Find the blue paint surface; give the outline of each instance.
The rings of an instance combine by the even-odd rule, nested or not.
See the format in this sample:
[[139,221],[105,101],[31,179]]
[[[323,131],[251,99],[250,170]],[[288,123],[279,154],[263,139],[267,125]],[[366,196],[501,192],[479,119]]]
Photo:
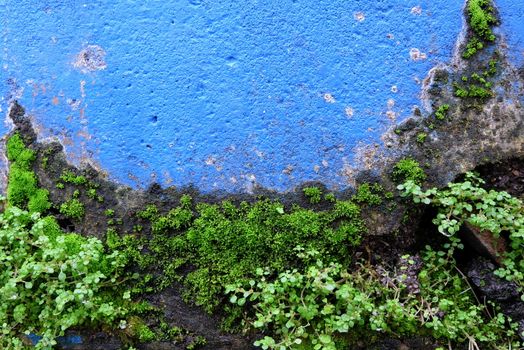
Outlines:
[[501,18],[501,24],[500,28],[504,36],[504,38],[508,46],[507,50],[510,58],[518,67],[524,65],[524,2],[520,1],[506,0],[497,0],[496,2]]
[[[379,141],[380,134],[392,123],[406,118],[419,101],[421,81],[433,65],[450,60],[454,44],[462,25],[462,3],[455,0],[385,0],[373,2],[366,0],[317,2],[301,0],[238,1],[234,0],[118,1],[93,2],[70,0],[2,0],[0,4],[2,15],[3,62],[1,92],[4,113],[9,99],[17,97],[35,119],[40,135],[59,136],[73,162],[92,159],[114,179],[133,186],[146,186],[155,180],[165,186],[194,184],[201,190],[247,191],[255,183],[283,192],[304,181],[319,180],[335,189],[347,186],[346,168],[354,164],[355,147]],[[417,49],[426,59],[413,60]],[[514,16],[508,28],[520,25]],[[514,44],[521,45],[522,35]]]
[[[82,344],[83,340],[81,336],[77,335],[66,335],[68,336],[63,336],[56,339],[57,343],[61,345],[61,348],[66,349],[72,346]],[[42,339],[42,337],[33,333],[30,334],[26,336],[32,344],[35,345]]]

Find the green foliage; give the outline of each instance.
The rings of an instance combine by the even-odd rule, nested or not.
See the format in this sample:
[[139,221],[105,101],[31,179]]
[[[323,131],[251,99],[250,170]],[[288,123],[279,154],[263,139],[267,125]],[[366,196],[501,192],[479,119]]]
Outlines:
[[466,45],[466,47],[462,55],[463,59],[467,59],[475,55],[476,53],[484,48],[484,46],[483,42],[476,37],[473,37]]
[[449,108],[450,108],[449,104],[444,104],[440,106],[439,106],[436,111],[435,114],[436,119],[440,120],[444,120],[448,114]]
[[486,230],[498,237],[503,231],[508,232],[512,250],[505,255],[504,267],[498,271],[499,275],[510,280],[514,280],[522,286],[524,285],[524,206],[521,200],[513,197],[504,191],[486,190],[481,187],[485,182],[471,173],[467,173],[465,181],[456,183],[450,183],[447,188],[439,190],[435,188],[424,191],[416,184],[410,181],[398,186],[399,190],[403,191],[403,196],[411,196],[415,203],[430,204],[438,208],[438,213],[433,222],[438,226],[438,230],[443,234],[449,236],[454,235],[460,228],[462,224],[466,222],[477,227],[482,230]]
[[[39,214],[31,214],[11,206],[4,213],[0,213],[0,260],[2,267],[0,274],[0,321],[2,325],[0,340],[0,349],[23,349],[19,336],[23,333],[34,333],[43,337],[37,345],[35,349],[49,349],[56,343],[55,338],[62,335],[69,328],[86,324],[109,324],[125,314],[121,299],[113,291],[118,282],[123,263],[118,250],[107,255],[101,242],[94,238],[85,238],[76,234],[63,234],[53,217],[40,218]],[[30,217],[29,223],[24,218]]]
[[476,53],[484,48],[484,42],[492,42],[495,40],[495,36],[492,31],[491,27],[497,24],[497,21],[494,15],[494,10],[492,6],[491,0],[468,0],[467,7],[467,11],[468,23],[473,33],[472,37],[467,44],[462,56],[467,59],[475,55]]
[[[325,263],[317,252],[300,252],[296,257],[310,263],[303,270],[295,269],[281,272],[275,279],[269,269],[257,269],[257,278],[244,283],[230,284],[226,289],[230,302],[244,309],[243,327],[247,330],[256,329],[263,332],[264,337],[256,341],[254,345],[267,349],[339,349],[355,340],[364,339],[370,341],[378,336],[396,336],[428,335],[443,341],[461,342],[468,341],[484,345],[499,345],[514,340],[515,331],[507,328],[509,324],[503,314],[497,313],[495,317],[487,317],[488,306],[477,303],[475,296],[456,268],[452,252],[462,246],[456,239],[445,247],[447,251],[434,251],[428,246],[423,257],[423,266],[416,278],[419,289],[415,291],[409,289],[409,281],[406,274],[407,266],[402,266],[396,271],[386,271],[362,265],[355,272],[350,272],[339,263]],[[415,264],[415,260],[407,256],[407,264]]]
[[420,166],[419,162],[413,159],[408,157],[400,160],[394,166],[392,174],[392,178],[395,182],[400,183],[409,180],[419,184],[425,181],[426,175],[424,171]]
[[420,132],[417,134],[416,141],[419,143],[424,143],[428,135],[426,135],[428,134],[424,132]]
[[61,204],[59,209],[60,213],[64,214],[67,217],[73,219],[79,220],[83,218],[85,214],[85,211],[84,204],[74,197],[73,199]]
[[352,198],[355,202],[363,204],[364,203],[371,205],[380,205],[382,202],[382,198],[384,190],[380,184],[376,183],[374,184],[364,183],[358,187],[357,192]]
[[37,180],[32,168],[32,164],[35,160],[36,156],[34,151],[26,147],[19,133],[17,133],[8,138],[6,147],[7,151],[7,156],[10,162],[10,170],[8,178],[7,198],[9,206],[28,207],[31,212],[45,212],[51,205],[48,199],[49,194],[47,190],[38,188]]
[[475,84],[471,84],[466,87],[462,87],[455,83],[454,86],[454,96],[462,98],[472,98],[487,99],[493,97],[493,92],[488,88],[480,86]]
[[315,204],[319,203],[321,200],[322,195],[322,191],[317,187],[307,187],[303,189],[303,194],[304,192],[305,196],[309,198],[310,203]]
[[64,170],[61,175],[60,178],[64,183],[68,183],[76,185],[84,185],[88,182],[85,176],[81,175],[75,175],[72,171],[68,170]]
[[[295,206],[287,210],[278,201],[260,200],[252,204],[244,202],[237,206],[228,201],[218,204],[198,203],[193,214],[190,196],[183,196],[179,206],[162,215],[155,206],[149,206],[137,215],[150,221],[153,237],[146,246],[148,254],[134,249],[141,245],[132,240],[125,244],[113,235],[111,239],[113,245],[118,247],[129,246],[129,254],[141,267],[158,266],[163,270],[163,275],[158,282],[160,289],[176,280],[182,280],[186,288],[185,297],[211,312],[219,305],[223,298],[223,289],[226,284],[246,280],[253,277],[258,266],[266,265],[273,271],[280,271],[289,266],[297,264],[295,256],[290,247],[301,246],[305,249],[314,249],[328,256],[336,257],[340,261],[348,261],[351,247],[358,245],[365,230],[364,222],[360,217],[360,207],[351,201],[336,201],[331,210],[318,212]],[[186,276],[181,272],[192,266],[191,271]]]

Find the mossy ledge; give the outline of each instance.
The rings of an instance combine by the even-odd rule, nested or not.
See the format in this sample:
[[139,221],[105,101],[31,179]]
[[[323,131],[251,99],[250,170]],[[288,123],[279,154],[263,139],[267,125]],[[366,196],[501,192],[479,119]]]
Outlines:
[[[201,195],[194,189],[162,189],[155,185],[144,192],[119,187],[105,179],[92,169],[79,170],[67,164],[59,143],[41,144],[36,142],[29,122],[20,106],[14,105],[10,113],[16,127],[8,142],[25,169],[35,177],[34,191],[45,191],[49,199],[44,208],[66,232],[80,232],[84,235],[95,236],[104,241],[108,250],[123,252],[129,273],[139,272],[140,277],[124,289],[137,304],[131,316],[108,332],[115,335],[114,342],[145,349],[162,347],[169,348],[248,349],[260,335],[257,331],[244,334],[225,332],[240,330],[243,326],[246,298],[237,294],[259,276],[273,276],[284,273],[290,278],[310,264],[319,255],[322,259],[327,272],[333,278],[351,274],[355,280],[375,274],[378,267],[393,269],[407,259],[405,254],[416,256],[419,245],[427,241],[428,237],[418,237],[415,228],[422,212],[397,197],[394,184],[410,180],[420,183],[426,181],[426,174],[414,158],[404,158],[388,171],[382,181],[369,177],[354,191],[331,193],[319,184],[306,184],[293,193],[282,195],[262,190],[256,195],[223,196]],[[405,327],[371,317],[364,328],[358,328],[353,335],[331,338],[339,348],[367,348],[371,342],[392,341],[421,342],[430,348],[446,343],[448,336],[437,333],[416,331],[416,320],[406,320]],[[380,304],[391,296],[380,285],[359,282],[351,286],[356,292],[376,290],[370,305],[387,310],[389,317],[393,317],[394,304]],[[380,217],[395,217],[395,229],[380,223]],[[500,325],[488,323],[491,336],[500,335]],[[388,234],[377,237],[377,225],[383,225]],[[465,288],[458,274],[455,283],[461,294]],[[21,206],[28,206],[32,194],[22,196]],[[261,288],[281,288],[272,284],[260,284]],[[473,299],[468,299],[464,307],[473,306]],[[448,339],[453,343],[461,342],[458,337]],[[376,332],[385,325],[391,330]],[[359,342],[359,338],[368,339],[368,343]],[[25,165],[24,159],[32,160]],[[439,238],[430,238],[438,243]]]

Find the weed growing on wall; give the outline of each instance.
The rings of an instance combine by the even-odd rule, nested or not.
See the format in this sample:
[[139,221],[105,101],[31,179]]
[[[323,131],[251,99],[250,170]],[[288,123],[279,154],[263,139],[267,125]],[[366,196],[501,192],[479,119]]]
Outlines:
[[122,271],[127,262],[119,251],[106,253],[102,242],[95,238],[86,238],[74,233],[63,233],[53,216],[43,216],[38,212],[45,212],[51,205],[48,199],[47,191],[38,188],[35,173],[30,169],[35,159],[35,153],[25,146],[22,137],[15,133],[7,142],[7,152],[11,167],[8,186],[7,208],[0,216],[0,259],[2,267],[0,274],[0,349],[21,349],[26,348],[21,339],[22,334],[36,333],[43,338],[36,344],[36,349],[51,349],[56,343],[56,338],[72,327],[83,325],[112,324],[126,315],[126,295],[121,293],[117,287],[124,280]]
[[403,191],[403,195],[412,197],[415,203],[431,204],[438,209],[438,213],[433,222],[437,225],[440,232],[448,236],[452,236],[457,233],[463,223],[466,222],[483,230],[491,232],[497,238],[503,231],[508,232],[512,250],[504,257],[504,267],[498,270],[498,275],[515,281],[524,287],[524,204],[520,199],[513,197],[504,191],[486,190],[481,187],[485,182],[471,173],[467,173],[464,182],[450,183],[447,188],[440,190],[434,188],[423,191],[420,186],[412,181],[408,181],[398,186],[399,190]]
[[[165,286],[176,280],[182,280],[186,287],[185,296],[211,312],[223,301],[224,286],[233,282],[244,281],[255,276],[257,266],[265,265],[273,271],[280,271],[297,263],[292,248],[298,246],[316,250],[327,256],[337,257],[338,261],[349,263],[352,247],[359,245],[366,228],[360,216],[360,207],[351,201],[336,201],[331,210],[317,212],[297,206],[287,209],[278,201],[260,200],[251,204],[246,202],[236,205],[228,201],[218,204],[197,203],[194,214],[190,197],[184,195],[179,206],[162,216],[154,206],[149,206],[137,215],[151,222],[151,231],[155,234],[148,244],[150,255],[133,251],[132,245],[141,246],[138,240],[128,238],[128,244],[122,241],[125,237],[120,238],[112,233],[109,245],[130,248],[129,255],[137,258],[136,262],[143,267],[153,264],[160,264],[163,270],[163,275],[158,282],[160,286]],[[191,267],[191,272],[184,274],[184,268]]]
[[361,264],[356,270],[349,271],[338,263],[328,262],[316,251],[298,251],[297,258],[309,262],[304,269],[287,270],[275,276],[269,270],[261,268],[257,269],[257,278],[248,282],[229,285],[226,290],[230,302],[244,308],[243,326],[245,330],[256,329],[267,334],[254,343],[263,349],[341,349],[361,338],[370,342],[377,337],[424,335],[433,337],[449,344],[469,342],[470,346],[495,348],[502,344],[519,345],[514,339],[516,325],[510,325],[504,315],[499,312],[490,318],[488,306],[478,303],[472,290],[457,270],[453,256],[455,249],[463,249],[462,245],[455,238],[440,252],[427,247],[422,257],[404,256],[401,264],[393,271]]

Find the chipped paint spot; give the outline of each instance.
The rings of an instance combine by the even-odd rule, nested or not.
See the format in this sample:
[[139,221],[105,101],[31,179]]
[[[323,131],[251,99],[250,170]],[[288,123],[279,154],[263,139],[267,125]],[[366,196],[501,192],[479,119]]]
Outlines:
[[365,16],[363,12],[356,12],[354,15],[354,19],[358,21],[359,22],[363,22],[365,20]]
[[392,111],[387,111],[386,114],[387,118],[393,122],[396,120],[396,113]]
[[398,87],[395,85],[393,85],[390,90],[392,91],[390,92],[397,93],[398,91]]
[[285,169],[282,172],[282,173],[287,175],[291,175],[294,169],[294,166],[292,165],[287,165]]
[[395,105],[395,100],[393,99],[388,99],[387,104],[388,109],[392,109]]
[[345,112],[346,116],[350,118],[353,117],[354,113],[354,109],[352,107],[348,106],[345,108]]
[[411,9],[411,14],[416,15],[420,15],[422,14],[422,10],[421,6],[416,6]]
[[52,100],[53,105],[55,105],[55,106],[59,104],[59,98],[56,96],[54,96]]
[[330,103],[335,103],[336,101],[334,97],[331,93],[324,93],[323,96],[325,102]]
[[427,57],[426,53],[421,52],[419,49],[415,48],[411,48],[410,53],[409,52],[411,60],[416,61],[422,61],[427,59]]
[[99,70],[103,70],[107,68],[107,65],[105,61],[106,52],[103,48],[97,45],[89,45],[80,51],[75,60],[73,64],[75,68],[79,69],[84,73],[91,72]]

